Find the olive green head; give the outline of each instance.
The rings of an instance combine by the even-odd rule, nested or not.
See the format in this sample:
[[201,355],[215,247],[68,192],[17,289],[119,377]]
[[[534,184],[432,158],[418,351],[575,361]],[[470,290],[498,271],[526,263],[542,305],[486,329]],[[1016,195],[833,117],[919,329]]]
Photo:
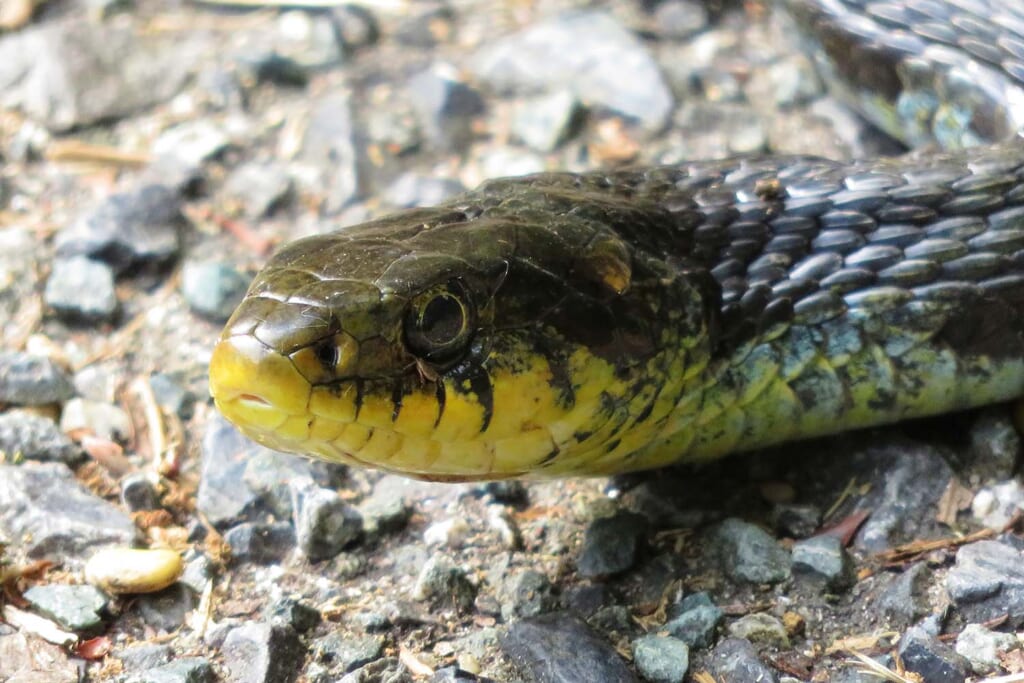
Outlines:
[[259,275],[224,330],[211,361],[210,386],[219,410],[252,438],[273,448],[390,470],[428,479],[452,480],[564,474],[578,468],[580,459],[620,458],[650,440],[677,397],[671,380],[704,353],[708,324],[704,292],[662,262],[643,262],[610,230],[590,216],[561,215],[543,222],[506,218],[499,208],[459,206],[407,212],[339,232],[296,241],[278,252]]

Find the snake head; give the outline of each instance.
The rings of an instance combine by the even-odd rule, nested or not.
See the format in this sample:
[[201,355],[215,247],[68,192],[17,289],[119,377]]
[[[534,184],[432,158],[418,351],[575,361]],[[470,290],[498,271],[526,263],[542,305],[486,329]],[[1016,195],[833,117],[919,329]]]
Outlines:
[[219,410],[248,436],[272,448],[438,480],[502,478],[526,475],[557,475],[581,470],[622,469],[620,461],[661,430],[686,374],[708,329],[702,293],[665,265],[644,262],[599,220],[565,210],[555,221],[467,206],[407,212],[339,232],[295,241],[271,258],[226,326],[210,362],[210,387]]

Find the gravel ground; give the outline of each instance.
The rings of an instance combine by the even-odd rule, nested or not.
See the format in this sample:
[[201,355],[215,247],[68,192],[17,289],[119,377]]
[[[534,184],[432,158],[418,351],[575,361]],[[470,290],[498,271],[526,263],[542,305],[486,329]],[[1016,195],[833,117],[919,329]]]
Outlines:
[[788,25],[757,2],[717,5],[687,0],[368,2],[313,10],[109,0],[0,1],[0,297],[0,681],[43,683],[87,680],[141,683],[398,681],[876,681],[867,668],[888,668],[895,681],[959,682],[1024,672],[1024,652],[1014,632],[1024,624],[1024,537],[1018,535],[1024,491],[1016,476],[1021,444],[1008,406],[790,446],[706,467],[605,480],[469,485],[427,484],[278,454],[248,442],[216,414],[206,394],[206,363],[220,326],[273,246],[299,236],[336,229],[395,208],[435,202],[491,176],[774,151],[847,158],[900,150],[828,96]]

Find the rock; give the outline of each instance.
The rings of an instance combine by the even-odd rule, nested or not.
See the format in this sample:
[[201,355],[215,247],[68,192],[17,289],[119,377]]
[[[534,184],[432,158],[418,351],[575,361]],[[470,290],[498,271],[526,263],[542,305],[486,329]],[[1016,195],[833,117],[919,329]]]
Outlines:
[[208,583],[212,580],[216,573],[215,569],[211,560],[204,555],[199,554],[188,559],[182,574],[179,579],[179,582],[188,587],[197,595],[201,595],[206,588]]
[[109,265],[118,274],[136,267],[164,265],[178,256],[181,244],[181,234],[184,222],[180,209],[181,198],[175,189],[159,184],[149,184],[110,195],[58,233],[55,240],[58,257],[65,259],[75,256],[86,256]]
[[313,659],[328,666],[331,673],[336,676],[351,672],[369,663],[380,659],[383,653],[385,644],[384,636],[379,635],[358,637],[347,637],[337,631],[317,639],[312,643],[311,648]]
[[575,95],[570,90],[560,90],[550,94],[521,100],[515,106],[511,127],[512,135],[534,150],[545,153],[553,151],[573,135],[581,122],[582,109]]
[[167,412],[178,416],[183,420],[188,420],[192,415],[195,399],[195,395],[183,387],[179,379],[173,376],[161,373],[154,373],[149,378],[149,383],[158,405]]
[[978,624],[967,624],[956,639],[955,651],[969,662],[972,670],[975,674],[984,676],[996,673],[1001,670],[1001,656],[1011,651],[1021,649],[1021,644],[1013,634],[992,631]]
[[898,648],[898,652],[905,668],[909,671],[919,674],[927,683],[964,683],[970,670],[969,661],[957,654],[954,650],[920,627],[913,627],[902,636]]
[[150,474],[140,472],[127,475],[120,481],[120,496],[121,502],[129,512],[134,512],[160,509],[159,497]]
[[98,552],[91,557],[85,566],[84,574],[87,581],[113,595],[151,593],[161,591],[175,582],[182,573],[184,564],[180,555],[175,551],[168,549],[151,549],[109,548]]
[[460,516],[436,521],[425,529],[423,533],[423,539],[426,544],[454,548],[461,547],[470,533],[471,528],[466,520]]
[[294,598],[283,598],[269,605],[265,612],[265,620],[270,623],[290,626],[298,633],[304,633],[310,630],[320,623],[321,615],[318,610]]
[[427,140],[441,150],[458,152],[466,149],[473,137],[473,121],[484,112],[484,102],[479,93],[459,79],[458,72],[451,64],[436,63],[429,68],[415,75],[408,82],[408,93],[415,113]]
[[363,191],[363,153],[355,128],[348,99],[342,95],[331,94],[311,104],[309,123],[304,136],[301,152],[301,160],[312,168],[317,177],[316,185],[319,190],[326,192],[324,210],[328,213],[336,213]]
[[49,358],[23,352],[0,350],[0,403],[23,405],[42,405],[65,402],[74,395],[74,389],[70,377]]
[[821,512],[818,507],[811,505],[803,505],[787,503],[781,503],[773,506],[771,515],[773,524],[777,532],[783,535],[798,539],[810,537],[819,528],[821,521]]
[[353,3],[336,6],[330,9],[330,13],[338,39],[347,51],[352,51],[372,45],[379,39],[380,31],[377,19],[369,9]]
[[0,680],[10,683],[79,683],[81,679],[79,670],[80,660],[72,659],[62,648],[22,632],[0,633]]
[[324,69],[338,64],[344,59],[336,23],[330,14],[320,14],[299,10],[283,11],[277,18],[275,34],[272,47],[274,54],[294,62],[305,69],[313,70]]
[[1011,479],[978,490],[971,502],[971,513],[982,524],[988,528],[995,530],[1002,530],[1024,507],[1024,485],[1015,479]]
[[604,683],[635,683],[636,679],[617,652],[582,621],[564,613],[554,613],[514,622],[499,638],[501,649],[528,680],[538,683],[577,683],[581,681],[600,681]]
[[904,628],[918,621],[931,611],[927,596],[929,586],[932,579],[932,572],[923,562],[912,565],[891,581],[880,591],[876,600],[876,605],[888,621],[896,627]]
[[981,481],[999,481],[1009,479],[1014,475],[1022,450],[1021,438],[1008,414],[1005,410],[992,408],[981,412],[970,428],[967,470]]
[[283,522],[275,523],[242,523],[228,530],[224,535],[224,539],[231,549],[231,557],[234,562],[245,562],[259,564],[269,564],[279,562],[289,554],[296,544],[295,532],[290,524]]
[[745,91],[748,100],[753,103],[771,103],[776,109],[807,103],[821,95],[824,90],[813,63],[808,57],[802,54],[794,54],[782,58],[770,64],[756,69],[756,77],[747,80]]
[[64,465],[26,463],[20,466],[0,465],[0,534],[23,540],[22,547],[30,557],[51,559],[65,566],[79,566],[85,555],[98,547],[113,545],[129,545],[136,540],[136,529],[130,518],[117,508],[84,489]]
[[725,102],[694,102],[684,104],[676,115],[673,130],[673,141],[678,141],[678,148],[673,159],[710,158],[741,154],[750,154],[764,151],[767,147],[768,137],[762,120],[754,109],[748,105]]
[[286,168],[277,163],[248,163],[237,167],[228,177],[222,190],[225,200],[230,205],[239,205],[244,215],[250,219],[258,219],[270,216],[288,204],[293,191],[293,182]]
[[684,40],[704,29],[707,25],[709,20],[708,11],[703,4],[694,0],[667,0],[658,4],[654,11],[654,28],[658,35],[664,38],[672,40]]
[[51,419],[25,411],[11,410],[0,415],[0,450],[9,460],[18,456],[25,459],[43,462],[50,461],[60,462],[70,466],[79,463],[84,457],[82,450],[63,433]]
[[107,608],[108,597],[95,587],[87,585],[71,585],[50,584],[32,586],[22,595],[36,611],[50,618],[64,628],[86,636],[99,634],[103,627],[103,614]]
[[634,641],[632,647],[635,666],[644,680],[654,683],[682,683],[689,668],[689,647],[683,642],[670,636],[648,635]]
[[328,679],[318,683],[332,683],[336,680],[340,683],[414,683],[414,679],[405,666],[397,658],[381,658],[362,667],[346,675],[339,679]]
[[124,116],[166,100],[179,90],[197,56],[196,51],[179,38],[173,40],[150,34],[142,36],[125,26],[107,22],[92,22],[70,17],[66,20],[46,22],[3,37],[0,41],[0,101],[5,108],[16,107],[55,131],[62,131]]
[[124,683],[214,683],[216,679],[213,667],[209,661],[202,657],[183,657],[172,662],[129,676]]
[[714,604],[708,594],[704,592],[699,592],[686,597],[679,603],[671,607],[669,611],[669,619],[665,625],[665,630],[692,648],[705,648],[710,646],[714,639],[714,634],[724,615],[723,611]]
[[84,256],[72,256],[54,260],[44,293],[44,301],[59,317],[72,324],[91,324],[115,321],[120,311],[120,303],[116,294],[113,270],[108,266]]
[[172,633],[178,630],[186,623],[188,616],[197,606],[197,596],[184,584],[176,583],[161,591],[140,595],[133,602],[134,607],[148,628],[160,633]]
[[183,266],[181,278],[182,293],[191,310],[196,313],[215,322],[225,322],[243,298],[251,280],[250,276],[242,273],[229,264],[210,261],[188,260]]
[[750,583],[778,583],[789,578],[791,570],[789,554],[770,536],[763,529],[735,518],[730,518],[718,525],[711,534],[712,546],[711,551],[715,553],[724,572],[735,581]]
[[123,441],[132,436],[133,430],[131,419],[123,409],[111,403],[90,400],[76,397],[66,403],[61,413],[60,428],[64,433],[88,433],[106,440]]
[[447,557],[440,555],[434,555],[426,563],[420,573],[412,592],[412,597],[417,600],[429,600],[436,603],[450,605],[461,611],[468,611],[472,606],[477,594],[477,588],[469,579],[465,571],[457,566]]
[[174,653],[173,648],[166,644],[151,644],[143,642],[130,645],[122,649],[113,651],[113,656],[121,661],[125,671],[142,671],[156,668],[171,661]]
[[363,519],[363,525],[365,534],[370,537],[398,532],[405,528],[411,515],[412,510],[400,488],[405,484],[404,479],[397,488],[389,484],[397,478],[392,475],[383,477],[376,482],[373,492],[358,505],[358,510]]
[[527,504],[529,500],[529,489],[522,481],[513,479],[495,481],[487,482],[482,485],[483,491],[496,502],[508,505],[518,505]]
[[283,520],[293,516],[290,481],[309,478],[321,486],[332,488],[341,484],[345,471],[344,467],[323,462],[297,458],[293,455],[273,451],[248,440],[232,425],[219,415],[213,415],[207,422],[202,442],[202,470],[196,506],[214,526],[222,529],[238,521],[255,521],[264,519],[268,512]]
[[233,629],[228,634],[221,649],[226,671],[225,682],[230,683],[289,683],[295,679],[304,657],[304,648],[294,631],[289,627],[250,622]]
[[742,616],[730,624],[727,629],[730,636],[745,639],[753,643],[761,643],[779,648],[786,648],[790,646],[789,638],[784,625],[777,617],[764,613],[753,613]]
[[343,501],[335,490],[319,487],[309,478],[292,481],[293,519],[299,548],[312,562],[331,558],[356,541],[362,533],[362,519],[357,510]]
[[181,123],[162,132],[152,145],[151,153],[156,158],[173,159],[176,164],[190,172],[194,172],[202,167],[204,163],[221,155],[231,145],[231,138],[222,125],[208,118],[200,118]]
[[537,570],[528,569],[517,572],[510,578],[503,587],[503,599],[501,609],[502,617],[506,622],[518,618],[530,617],[551,611],[557,607],[558,601],[556,591],[547,576]]
[[1024,623],[1024,553],[1009,545],[996,540],[984,540],[963,547],[957,552],[956,563],[946,576],[946,589],[959,611],[968,621],[980,623],[1008,614],[1010,627],[1017,627]]
[[760,661],[754,648],[749,641],[737,638],[726,638],[717,644],[710,654],[706,664],[709,673],[714,676],[716,680],[729,681],[756,681],[760,683],[778,683],[778,678],[773,670]]
[[843,590],[852,586],[856,581],[855,567],[840,538],[833,536],[824,535],[809,538],[796,542],[792,549],[792,568],[795,573],[811,575],[823,579],[826,586],[833,590]]
[[455,13],[451,7],[441,4],[437,6],[431,5],[422,6],[418,5],[402,19],[395,29],[395,35],[402,45],[423,49],[430,49],[450,41],[454,30]]
[[613,575],[631,568],[636,561],[639,548],[648,525],[646,517],[632,512],[619,512],[612,516],[598,519],[590,524],[585,533],[577,565],[580,575],[587,578]]
[[470,67],[480,79],[501,93],[520,92],[551,92],[568,89],[586,105],[599,107],[640,122],[648,130],[656,131],[665,126],[674,104],[672,94],[655,61],[640,42],[609,15],[600,11],[579,11],[564,14],[488,44],[476,54]]
[[423,206],[433,206],[441,203],[464,190],[462,183],[457,179],[421,175],[414,172],[408,172],[402,174],[384,190],[383,197],[388,205],[398,208],[409,208]]

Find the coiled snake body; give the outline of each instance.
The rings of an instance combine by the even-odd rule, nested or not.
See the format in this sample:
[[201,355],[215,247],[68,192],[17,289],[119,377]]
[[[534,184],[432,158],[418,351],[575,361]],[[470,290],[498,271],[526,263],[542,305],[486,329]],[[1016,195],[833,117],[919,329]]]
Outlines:
[[440,480],[604,474],[712,458],[731,452],[1003,400],[1024,394],[1024,144],[1016,137],[1024,107],[1024,9],[992,0],[913,0],[899,5],[865,0],[789,0],[790,11],[814,38],[817,55],[844,94],[912,144],[931,137],[960,150],[848,163],[805,157],[748,158],[589,174],[549,174],[491,181],[438,207],[411,210],[340,231],[294,242],[272,257],[227,325],[210,363],[211,391],[220,410],[249,436],[274,448]]

